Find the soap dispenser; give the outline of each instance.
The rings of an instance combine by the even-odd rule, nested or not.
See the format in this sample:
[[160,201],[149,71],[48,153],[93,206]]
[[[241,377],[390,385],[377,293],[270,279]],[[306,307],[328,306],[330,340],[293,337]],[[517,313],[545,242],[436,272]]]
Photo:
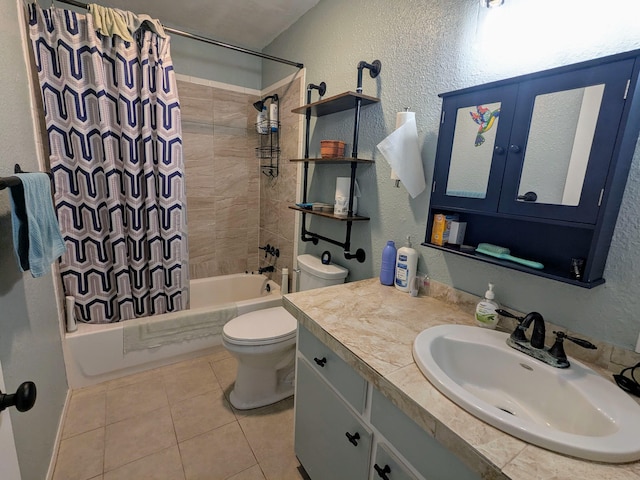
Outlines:
[[476,305],[475,317],[477,324],[482,327],[493,329],[495,328],[498,322],[499,318],[497,311],[500,307],[498,303],[494,300],[495,296],[493,289],[494,285],[490,283],[483,299]]
[[395,276],[395,284],[396,288],[404,292],[408,292],[411,290],[417,270],[418,254],[416,250],[411,247],[410,236],[407,236],[407,245],[397,250]]

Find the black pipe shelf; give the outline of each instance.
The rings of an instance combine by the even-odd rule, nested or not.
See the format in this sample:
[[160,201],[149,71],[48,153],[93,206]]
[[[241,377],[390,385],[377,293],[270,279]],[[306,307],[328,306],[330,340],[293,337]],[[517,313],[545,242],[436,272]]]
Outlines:
[[[326,91],[326,85],[323,81],[320,85],[309,84],[307,88],[307,103],[303,106],[292,109],[292,113],[306,115],[305,142],[305,158],[297,159],[290,159],[291,162],[300,162],[304,163],[302,198],[302,203],[307,203],[308,187],[308,171],[309,163],[322,164],[351,164],[351,185],[349,195],[348,212],[347,216],[338,216],[330,212],[316,211],[292,205],[288,208],[302,213],[301,226],[301,241],[306,242],[313,242],[314,246],[319,240],[338,246],[344,250],[344,256],[347,260],[355,259],[362,264],[366,259],[366,252],[360,247],[355,253],[351,252],[351,232],[353,222],[368,221],[369,217],[353,215],[356,173],[358,164],[373,164],[374,160],[358,158],[358,147],[360,112],[362,107],[380,102],[380,99],[362,94],[362,70],[369,69],[371,78],[376,78],[381,68],[381,63],[377,60],[370,64],[363,62],[358,63],[358,73],[357,92],[349,91],[311,103],[311,90],[317,89],[321,97]],[[310,136],[310,116],[318,117],[355,109],[352,149],[351,156],[347,157],[317,158],[309,158]],[[307,229],[307,214],[344,222],[346,226],[345,240],[341,241],[315,233]]]

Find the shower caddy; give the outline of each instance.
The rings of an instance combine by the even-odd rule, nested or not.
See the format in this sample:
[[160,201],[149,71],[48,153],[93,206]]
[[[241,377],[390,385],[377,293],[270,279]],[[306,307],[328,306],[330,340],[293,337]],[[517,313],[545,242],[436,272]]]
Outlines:
[[[356,172],[358,164],[373,164],[374,160],[358,158],[358,142],[360,115],[361,107],[377,103],[380,99],[362,94],[362,73],[365,68],[369,70],[371,78],[376,78],[381,70],[381,62],[377,59],[370,64],[362,61],[357,66],[358,75],[356,92],[348,91],[332,97],[311,103],[311,90],[317,89],[321,97],[326,91],[326,85],[323,81],[319,85],[309,84],[307,88],[307,101],[306,105],[293,109],[292,113],[305,114],[306,118],[305,131],[305,153],[303,159],[290,159],[291,162],[304,162],[302,204],[307,204],[308,182],[308,171],[309,163],[313,162],[317,165],[326,164],[347,163],[351,165],[351,181],[349,197],[348,213],[346,217],[337,216],[332,213],[307,209],[299,206],[289,206],[289,208],[302,213],[301,232],[301,240],[305,242],[311,241],[315,245],[321,240],[343,248],[346,260],[356,259],[362,264],[366,258],[366,253],[362,248],[358,248],[355,253],[351,253],[351,232],[353,221],[368,221],[369,217],[353,215],[353,201],[355,186]],[[330,158],[309,158],[310,124],[312,116],[319,117],[345,111],[355,108],[355,116],[353,134],[352,153],[350,157]],[[314,215],[346,222],[346,234],[344,242],[330,238],[308,230],[306,224],[307,215]]]
[[[259,159],[261,172],[269,177],[274,178],[278,176],[279,168],[279,160],[281,150],[279,144],[280,123],[279,118],[279,98],[276,93],[256,102],[253,104],[256,110],[260,111],[265,103],[269,99],[278,106],[277,110],[278,114],[275,120],[268,115],[266,119],[259,123],[254,124],[260,138],[260,146],[255,148],[256,156]],[[265,133],[260,133],[262,129]]]

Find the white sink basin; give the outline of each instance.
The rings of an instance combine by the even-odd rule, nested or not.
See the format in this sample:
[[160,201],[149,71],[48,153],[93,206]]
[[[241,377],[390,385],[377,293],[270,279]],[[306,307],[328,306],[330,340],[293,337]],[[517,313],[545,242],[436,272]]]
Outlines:
[[640,459],[640,406],[616,386],[583,364],[573,359],[568,369],[554,368],[513,349],[504,343],[509,334],[470,326],[443,325],[424,330],[415,338],[413,349],[413,356],[420,370],[435,387],[451,400],[470,413],[493,426],[520,439],[553,451],[589,460],[613,463],[622,463]]

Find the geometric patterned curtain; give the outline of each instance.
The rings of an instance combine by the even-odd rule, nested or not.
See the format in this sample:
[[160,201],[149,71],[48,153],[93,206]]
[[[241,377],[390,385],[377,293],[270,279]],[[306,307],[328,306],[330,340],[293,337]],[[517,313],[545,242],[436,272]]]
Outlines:
[[51,156],[50,163],[54,177],[56,210],[67,249],[59,264],[65,294],[76,298],[76,318],[89,323],[106,323],[188,309],[188,259],[185,192],[180,109],[175,76],[170,54],[170,40],[140,28],[134,36],[134,42],[127,42],[117,36],[106,37],[95,32],[92,16],[56,8],[44,9],[32,4],[29,8],[30,33],[42,95]]

